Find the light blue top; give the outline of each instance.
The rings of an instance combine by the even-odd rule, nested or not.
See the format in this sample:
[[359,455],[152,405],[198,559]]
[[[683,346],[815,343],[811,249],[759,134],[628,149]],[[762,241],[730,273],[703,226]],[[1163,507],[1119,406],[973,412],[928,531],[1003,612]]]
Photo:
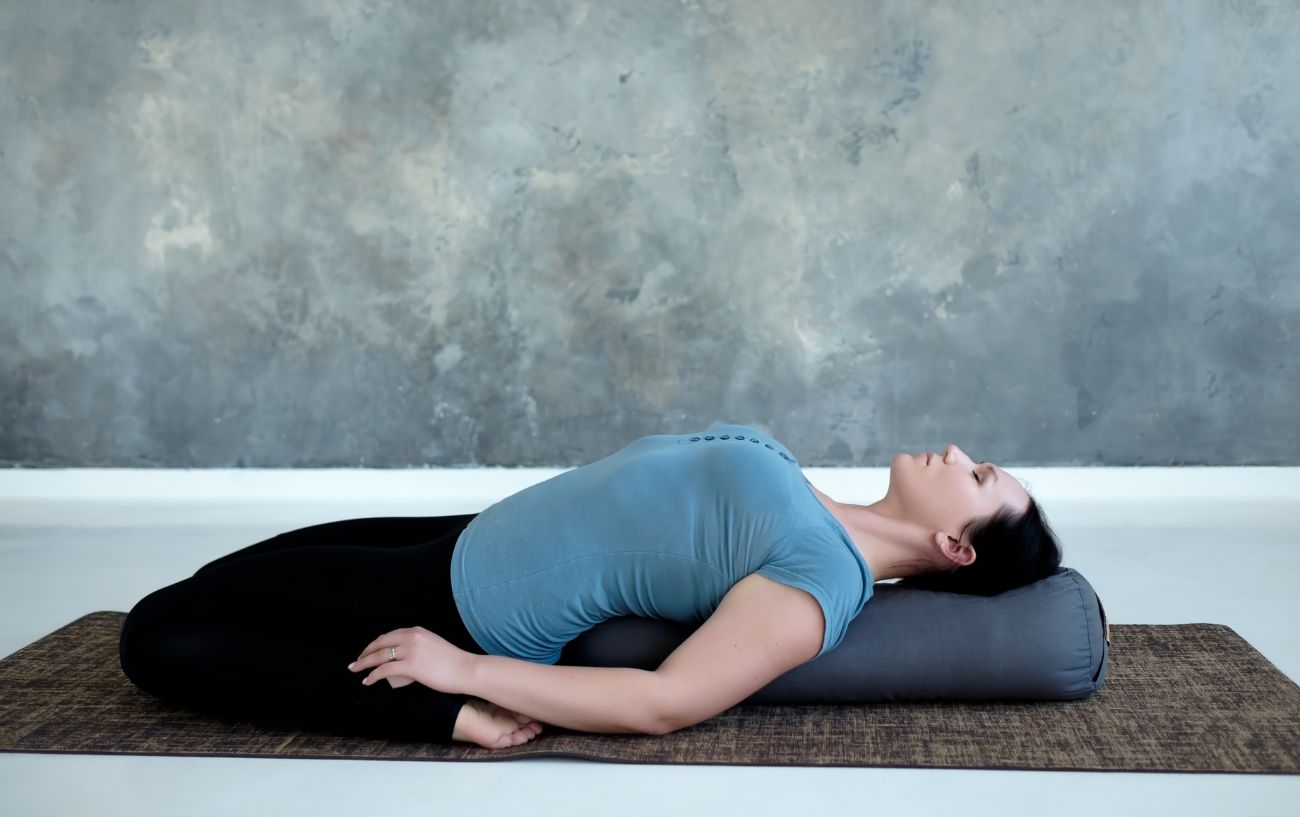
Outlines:
[[726,424],[697,433],[648,435],[595,462],[567,471],[507,497],[480,512],[458,537],[451,564],[453,595],[467,629],[487,653],[556,664],[566,643],[605,619],[626,615],[665,619],[697,625],[705,621],[734,583],[754,572],[809,592],[820,604],[826,622],[821,654],[839,645],[849,624],[873,594],[873,580],[867,565],[844,528],[819,501],[789,450],[769,435],[749,426]]

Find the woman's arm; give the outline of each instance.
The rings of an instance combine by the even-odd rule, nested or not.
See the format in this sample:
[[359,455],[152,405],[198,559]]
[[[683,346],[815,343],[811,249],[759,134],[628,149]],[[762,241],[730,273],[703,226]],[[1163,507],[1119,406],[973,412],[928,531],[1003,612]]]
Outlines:
[[[470,652],[456,646],[438,634],[419,626],[396,629],[382,634],[363,649],[360,657],[347,666],[351,672],[365,673],[361,683],[368,685],[386,679],[395,689],[417,681],[437,691],[475,696],[506,711],[513,717],[518,715],[575,729],[596,732],[653,732],[659,727],[659,674],[636,669],[556,666]],[[404,658],[395,657],[399,650]]]
[[474,655],[464,692],[543,721],[571,729],[593,732],[663,734],[699,723],[739,703],[780,675],[816,656],[823,642],[824,618],[819,604],[809,593],[752,573],[732,587],[712,615],[653,672],[629,668],[601,668],[546,665],[498,656]]
[[604,668],[549,665],[501,656],[474,655],[465,693],[547,723],[585,732],[654,734],[658,727],[656,688],[659,680],[654,672],[631,668]]
[[755,572],[733,585],[709,618],[654,671],[660,679],[660,706],[661,734],[692,726],[735,706],[784,673],[813,659],[821,651],[826,623],[820,604],[809,592],[776,581]]

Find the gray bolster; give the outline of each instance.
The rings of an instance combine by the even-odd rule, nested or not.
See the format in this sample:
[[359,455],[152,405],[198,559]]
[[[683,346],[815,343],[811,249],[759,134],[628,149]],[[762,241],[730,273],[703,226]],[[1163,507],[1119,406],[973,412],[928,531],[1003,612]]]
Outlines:
[[[753,704],[820,703],[939,700],[1073,700],[1088,697],[1103,684],[1109,652],[1104,608],[1090,584],[1073,568],[1060,567],[1055,574],[1037,582],[990,597],[949,593],[877,583],[872,597],[850,625],[839,647],[779,677],[744,701]],[[622,617],[605,621],[565,645],[559,664],[579,666],[656,668],[699,626],[639,617]]]

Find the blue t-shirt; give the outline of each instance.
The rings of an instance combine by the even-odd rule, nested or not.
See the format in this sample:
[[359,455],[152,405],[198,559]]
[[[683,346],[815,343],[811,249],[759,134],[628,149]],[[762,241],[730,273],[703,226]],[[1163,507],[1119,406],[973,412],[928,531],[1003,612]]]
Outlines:
[[566,643],[607,618],[631,615],[699,625],[709,616],[732,586],[754,571],[812,594],[821,606],[826,624],[821,654],[839,645],[849,624],[873,594],[873,580],[866,563],[844,528],[816,497],[791,453],[771,436],[745,425],[716,425],[703,432],[644,436],[601,460],[561,473],[505,498],[480,512],[459,536],[451,563],[452,594],[467,629],[487,653],[554,665]]

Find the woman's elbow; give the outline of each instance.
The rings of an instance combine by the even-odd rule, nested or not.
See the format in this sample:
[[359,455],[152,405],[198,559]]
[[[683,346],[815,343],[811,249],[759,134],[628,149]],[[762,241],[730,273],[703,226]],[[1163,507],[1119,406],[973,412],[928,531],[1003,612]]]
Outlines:
[[642,734],[657,736],[667,734],[681,727],[676,725],[668,718],[652,712],[641,718],[632,726],[632,731]]
[[636,708],[636,714],[627,725],[630,731],[648,735],[665,735],[683,727],[679,718],[675,717],[675,713],[671,713],[661,706],[647,706]]
[[683,727],[672,724],[665,720],[655,720],[641,728],[641,733],[654,736],[661,736],[666,735]]
[[669,714],[661,714],[647,725],[647,733],[660,736],[693,726],[707,719],[707,717],[700,717],[677,712]]

